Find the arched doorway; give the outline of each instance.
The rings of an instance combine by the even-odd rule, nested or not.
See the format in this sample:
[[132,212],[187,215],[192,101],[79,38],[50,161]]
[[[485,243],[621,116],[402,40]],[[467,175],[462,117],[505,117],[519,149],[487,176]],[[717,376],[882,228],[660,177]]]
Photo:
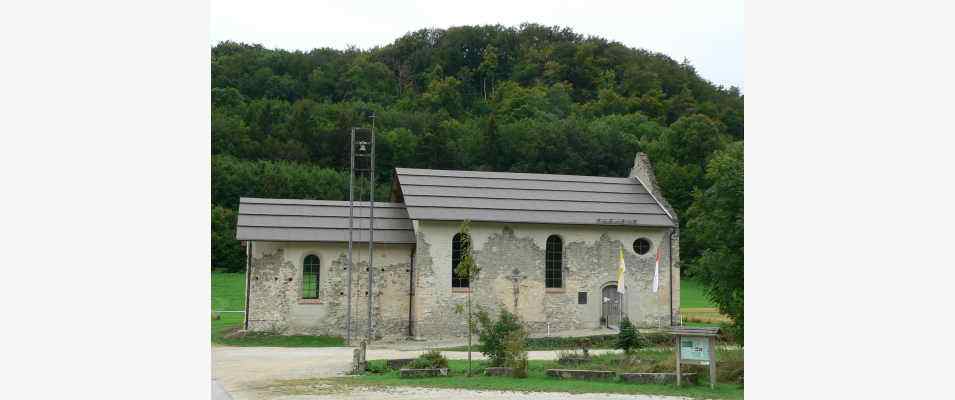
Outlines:
[[601,299],[602,303],[601,312],[601,319],[602,325],[611,328],[616,328],[619,326],[620,318],[620,293],[617,292],[617,285],[615,284],[609,284],[603,287]]

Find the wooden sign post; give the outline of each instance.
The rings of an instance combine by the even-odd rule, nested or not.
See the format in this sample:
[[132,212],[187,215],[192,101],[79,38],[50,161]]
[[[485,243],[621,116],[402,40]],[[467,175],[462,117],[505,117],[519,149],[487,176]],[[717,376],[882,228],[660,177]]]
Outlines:
[[715,389],[716,377],[716,338],[720,328],[703,328],[673,327],[670,332],[674,335],[675,340],[676,370],[676,380],[677,386],[681,386],[681,364],[688,364],[709,365],[710,387]]

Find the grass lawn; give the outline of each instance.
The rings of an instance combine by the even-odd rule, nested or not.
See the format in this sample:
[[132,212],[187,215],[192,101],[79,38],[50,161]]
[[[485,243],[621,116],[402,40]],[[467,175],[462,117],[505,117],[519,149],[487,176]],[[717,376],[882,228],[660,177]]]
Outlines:
[[[244,313],[220,313],[220,320],[212,320],[211,337],[213,344],[235,346],[263,346],[286,347],[325,347],[344,346],[344,341],[342,337],[300,335],[278,335],[261,332],[247,334],[241,337],[225,337],[229,333],[243,326],[244,318]],[[212,273],[212,309],[218,311],[245,311],[245,273],[221,273]]]
[[[605,357],[593,365],[586,365],[571,367],[560,366],[554,361],[529,361],[529,377],[525,379],[482,376],[485,361],[474,361],[471,366],[476,375],[466,378],[467,360],[449,360],[452,377],[409,379],[398,378],[398,371],[385,370],[383,359],[369,361],[370,370],[384,371],[356,377],[336,380],[339,384],[367,386],[403,386],[484,390],[536,391],[550,392],[595,393],[645,394],[685,396],[696,398],[743,399],[743,385],[725,382],[719,382],[714,390],[705,384],[687,385],[678,388],[674,385],[650,384],[634,384],[612,381],[563,380],[546,376],[546,369],[557,368],[592,369],[623,369],[619,367],[611,367],[611,357]],[[667,365],[673,353],[666,351],[641,351],[640,355],[641,359],[654,359],[662,365]],[[718,359],[726,358],[730,364],[737,358],[741,366],[741,351],[737,350],[738,356],[727,351],[721,351]],[[705,372],[701,377],[700,382],[708,382]],[[720,377],[725,376],[724,371],[720,371]],[[669,366],[669,371],[673,370],[674,366]]]
[[245,307],[245,273],[221,273],[217,272],[212,274],[212,306],[214,310],[244,311]]
[[681,308],[713,308],[717,306],[708,299],[705,293],[705,289],[702,284],[692,280],[683,278],[680,282],[680,302]]

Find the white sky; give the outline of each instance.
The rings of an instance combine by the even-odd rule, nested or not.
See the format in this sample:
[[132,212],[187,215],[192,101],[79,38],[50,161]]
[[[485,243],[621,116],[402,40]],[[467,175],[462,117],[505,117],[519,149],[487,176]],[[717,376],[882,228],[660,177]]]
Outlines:
[[210,40],[212,44],[227,40],[261,44],[266,47],[293,50],[308,50],[318,47],[344,48],[351,44],[364,49],[378,45],[387,45],[405,33],[424,28],[487,24],[517,25],[523,22],[568,26],[579,34],[600,36],[629,46],[664,53],[678,61],[688,58],[702,77],[718,84],[743,88],[744,71],[743,0],[736,0],[578,1],[555,0],[551,1],[483,0],[461,2],[447,1],[391,1],[347,0],[271,1],[211,0]]

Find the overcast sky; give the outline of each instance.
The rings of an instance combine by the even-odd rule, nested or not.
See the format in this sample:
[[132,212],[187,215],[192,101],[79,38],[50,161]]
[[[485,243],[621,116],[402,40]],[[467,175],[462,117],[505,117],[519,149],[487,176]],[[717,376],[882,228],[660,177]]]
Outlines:
[[664,53],[677,60],[688,59],[702,77],[716,84],[744,88],[744,70],[743,0],[716,1],[671,0],[643,1],[559,1],[482,0],[461,2],[445,1],[397,1],[341,0],[275,1],[211,0],[210,40],[212,44],[227,40],[261,44],[266,47],[293,50],[308,50],[318,47],[344,48],[350,45],[365,49],[377,45],[386,45],[408,32],[424,28],[444,28],[463,25],[498,24],[512,26],[527,22],[571,27],[578,34],[600,36],[633,47]]

